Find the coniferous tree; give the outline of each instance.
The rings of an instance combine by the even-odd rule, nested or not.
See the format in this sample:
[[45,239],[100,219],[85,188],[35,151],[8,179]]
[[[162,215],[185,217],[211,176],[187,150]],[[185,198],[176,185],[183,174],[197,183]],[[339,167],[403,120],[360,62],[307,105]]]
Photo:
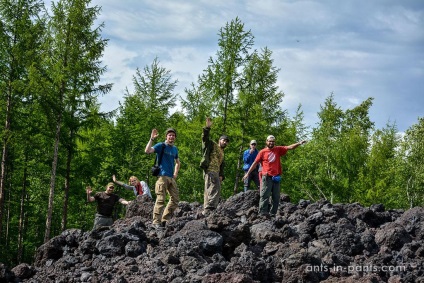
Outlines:
[[332,93],[325,101],[318,115],[320,120],[317,128],[312,129],[312,139],[310,143],[308,143],[307,150],[312,153],[309,160],[308,165],[307,177],[311,185],[308,193],[310,198],[315,199],[323,198],[332,201],[337,192],[337,188],[341,186],[338,182],[339,174],[339,169],[336,164],[337,160],[336,159],[337,154],[336,149],[336,145],[340,138],[340,132],[343,116],[343,112],[337,105],[334,100],[334,96]]
[[65,168],[67,172],[63,178],[65,182],[64,209],[61,228],[66,229],[67,219],[68,194],[70,187],[70,170],[71,162],[74,152],[76,135],[90,111],[96,104],[97,95],[105,93],[110,90],[110,85],[95,86],[100,79],[100,75],[106,70],[101,65],[100,59],[107,41],[100,38],[101,26],[93,29],[93,24],[99,12],[99,7],[89,7],[90,0],[61,0],[56,3],[52,3],[52,14],[48,23],[48,36],[45,42],[45,51],[42,66],[33,72],[33,80],[37,82],[39,88],[43,90],[40,94],[39,99],[44,107],[44,112],[51,124],[50,126],[54,132],[53,145],[53,152],[51,158],[51,172],[49,190],[49,195],[44,242],[50,238],[52,222],[52,215],[54,208],[55,190],[58,170],[64,162],[60,163],[61,139],[62,135],[69,134],[65,144],[67,164]]
[[254,51],[249,58],[243,68],[243,71],[237,84],[236,83],[238,95],[234,107],[235,111],[233,111],[228,115],[231,119],[233,128],[237,128],[242,129],[231,132],[235,142],[234,148],[238,149],[237,155],[232,157],[237,159],[234,187],[234,194],[238,192],[238,186],[242,171],[242,157],[244,149],[251,139],[259,140],[259,145],[263,145],[266,136],[271,133],[277,135],[281,132],[281,128],[277,129],[275,126],[283,124],[286,119],[286,114],[280,105],[283,101],[284,93],[278,89],[277,80],[279,69],[273,66],[272,52],[268,48],[264,48],[260,53]]
[[76,24],[78,29],[73,36],[72,45],[78,48],[72,49],[71,58],[72,62],[79,63],[70,65],[70,75],[69,92],[66,97],[64,123],[66,130],[67,137],[64,141],[66,152],[66,161],[64,199],[62,218],[61,231],[65,230],[67,226],[67,212],[69,200],[69,195],[71,187],[71,166],[72,160],[76,152],[76,139],[78,138],[79,130],[83,127],[91,127],[90,122],[90,116],[95,115],[104,116],[109,114],[100,113],[97,101],[98,95],[103,95],[110,91],[112,84],[98,84],[102,75],[106,71],[106,67],[102,65],[101,59],[107,40],[101,38],[101,31],[103,24],[94,28],[94,23],[100,11],[99,6],[91,7],[87,6],[91,1],[82,1],[79,3],[75,1],[70,12],[70,17]]
[[[28,80],[28,69],[30,65],[37,61],[38,49],[40,37],[43,33],[43,23],[37,16],[42,6],[41,1],[24,1],[2,0],[0,6],[0,86],[1,101],[0,106],[1,112],[0,116],[4,126],[0,135],[2,143],[0,178],[0,241],[3,240],[2,226],[5,214],[4,205],[6,189],[8,187],[8,199],[14,203],[12,199],[12,187],[21,188],[21,193],[16,195],[21,196],[21,207],[19,213],[9,213],[15,207],[10,203],[8,207],[9,211],[8,215],[19,215],[18,237],[20,244],[18,244],[18,261],[20,261],[23,233],[23,207],[26,193],[25,180],[25,173],[19,172],[13,172],[12,167],[19,171],[19,166],[14,165],[14,160],[26,160],[21,154],[23,148],[28,145],[26,136],[19,130],[25,122],[25,106],[31,102],[31,98],[27,88]],[[8,245],[4,243],[4,247],[0,253],[8,254]],[[8,242],[8,234],[3,241]],[[14,218],[7,218],[8,223]],[[20,176],[15,178],[12,176]]]
[[214,103],[210,113],[213,116],[222,117],[222,122],[217,124],[217,130],[223,133],[227,132],[227,121],[229,113],[233,110],[233,106],[235,102],[235,94],[236,86],[241,78],[240,68],[244,66],[250,58],[250,50],[254,42],[251,31],[246,31],[243,24],[238,17],[220,29],[218,43],[219,49],[216,55],[216,59],[210,57],[208,66],[204,72],[199,78],[200,89],[205,92],[203,94],[205,100],[210,100]]
[[[178,81],[172,79],[170,71],[160,66],[159,58],[155,58],[150,66],[145,66],[142,72],[138,67],[133,78],[134,90],[133,94],[127,90],[123,103],[119,108],[115,137],[117,149],[115,153],[116,167],[115,172],[120,179],[129,177],[133,174],[142,179],[149,179],[152,162],[151,158],[144,153],[144,149],[153,128],[157,128],[162,134],[169,127],[176,127],[168,122],[173,109],[176,105],[176,94],[173,93]],[[179,139],[179,129],[177,129],[177,138]],[[165,138],[161,134],[160,139]],[[154,183],[150,181],[150,186]]]
[[399,197],[394,197],[396,190],[396,181],[397,169],[396,162],[397,150],[396,148],[399,144],[399,139],[395,125],[387,125],[386,128],[376,130],[372,135],[371,142],[371,148],[367,156],[367,160],[360,170],[360,173],[358,177],[358,184],[355,189],[356,199],[362,201],[366,205],[370,205],[376,203],[384,203],[388,207],[392,207],[393,203],[391,199],[395,200]]

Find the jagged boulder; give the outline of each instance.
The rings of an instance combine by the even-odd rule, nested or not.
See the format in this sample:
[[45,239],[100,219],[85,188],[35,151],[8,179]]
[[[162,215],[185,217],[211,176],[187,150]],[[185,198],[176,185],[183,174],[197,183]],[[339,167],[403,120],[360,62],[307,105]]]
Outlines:
[[146,197],[138,197],[128,208],[126,218],[116,221],[110,229],[88,231],[68,230],[38,248],[33,265],[23,264],[10,269],[0,263],[0,282],[199,282],[327,282],[424,282],[424,208],[413,208],[407,211],[397,210],[387,210],[380,203],[365,208],[358,203],[348,204],[332,204],[325,200],[314,202],[303,200],[296,204],[291,203],[288,196],[282,195],[277,215],[271,219],[258,216],[259,193],[255,190],[235,195],[220,203],[216,210],[204,219],[198,217],[202,208],[199,203],[180,202],[179,207],[165,229],[156,230],[151,227],[151,219],[154,202]]

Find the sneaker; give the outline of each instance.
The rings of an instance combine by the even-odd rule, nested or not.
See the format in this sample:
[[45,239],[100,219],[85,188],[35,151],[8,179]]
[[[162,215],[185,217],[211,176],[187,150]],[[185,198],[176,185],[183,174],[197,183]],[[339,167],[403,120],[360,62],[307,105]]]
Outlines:
[[95,230],[98,231],[103,231],[111,229],[110,228],[110,226],[97,226]]
[[203,210],[202,213],[204,216],[205,217],[207,217],[212,214],[212,212],[216,209],[212,208],[207,208]]

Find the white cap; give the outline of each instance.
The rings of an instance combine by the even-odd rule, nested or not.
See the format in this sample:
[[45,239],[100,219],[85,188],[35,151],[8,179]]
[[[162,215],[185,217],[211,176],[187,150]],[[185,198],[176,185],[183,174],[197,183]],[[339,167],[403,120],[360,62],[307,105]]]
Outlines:
[[252,140],[251,139],[250,144],[257,144],[256,140]]
[[275,141],[275,137],[273,135],[269,135],[266,140],[268,141],[273,140]]

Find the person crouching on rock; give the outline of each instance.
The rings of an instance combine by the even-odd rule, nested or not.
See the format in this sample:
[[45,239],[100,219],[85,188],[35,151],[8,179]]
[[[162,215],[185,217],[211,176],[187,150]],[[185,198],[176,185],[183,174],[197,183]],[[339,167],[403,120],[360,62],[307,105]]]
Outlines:
[[132,190],[133,191],[135,196],[147,195],[151,198],[153,197],[152,196],[149,188],[146,182],[142,181],[138,181],[140,180],[135,176],[131,176],[129,179],[129,184],[126,184],[120,181],[116,180],[116,176],[114,174],[112,177],[113,182],[118,185],[123,187],[128,190]]
[[117,195],[113,193],[114,187],[114,183],[110,182],[106,187],[106,190],[103,192],[98,192],[93,196],[91,196],[92,190],[90,186],[86,186],[87,200],[88,202],[92,202],[97,201],[97,213],[95,214],[94,229],[99,229],[99,228],[111,226],[113,223],[112,213],[116,203],[120,203],[126,205],[132,203],[121,198]]

